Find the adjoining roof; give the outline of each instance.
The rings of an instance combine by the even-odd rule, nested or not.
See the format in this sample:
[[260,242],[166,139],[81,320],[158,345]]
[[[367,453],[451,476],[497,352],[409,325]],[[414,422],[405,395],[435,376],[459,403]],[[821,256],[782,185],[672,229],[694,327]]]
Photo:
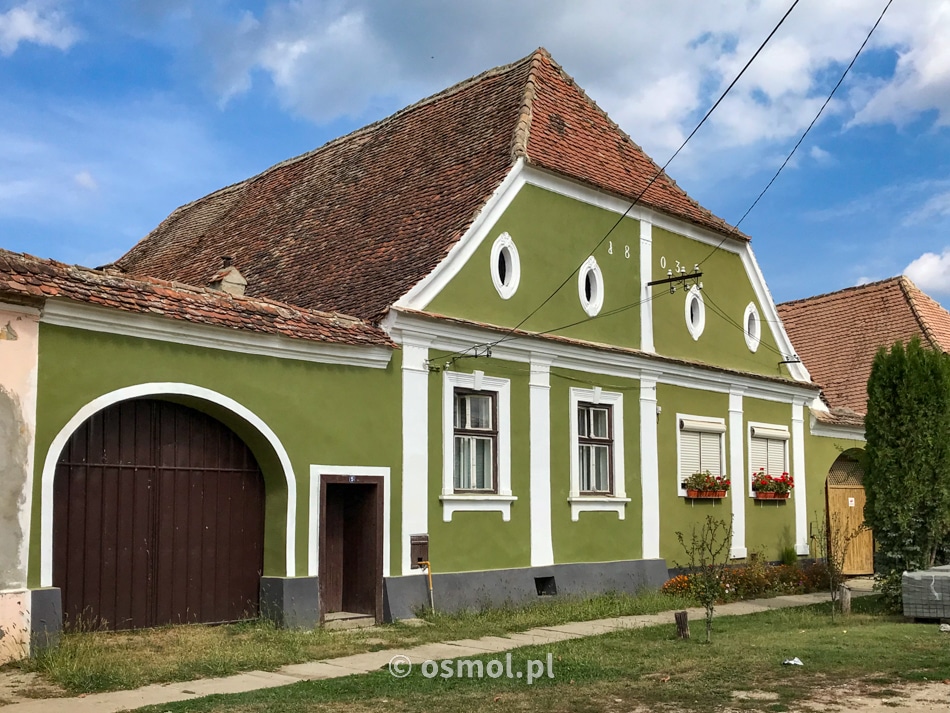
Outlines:
[[823,387],[823,396],[832,409],[846,409],[861,415],[866,414],[867,384],[875,354],[880,347],[888,347],[899,341],[906,342],[916,336],[926,345],[950,353],[950,314],[931,298],[917,288],[909,278],[900,276],[881,281],[778,305],[778,311],[793,345],[814,380]]
[[307,310],[268,300],[243,297],[209,289],[202,289],[167,281],[149,278],[134,279],[118,274],[69,265],[0,249],[0,297],[29,304],[57,298],[212,326],[227,327],[311,341],[352,345],[393,345],[382,330],[350,317]]
[[[129,273],[204,285],[227,254],[248,280],[247,292],[298,305],[375,319],[435,268],[464,233],[519,158],[627,199],[639,195],[659,169],[584,93],[541,48],[520,61],[488,71],[311,152],[272,167],[258,175],[179,208],[115,264]],[[642,197],[642,205],[741,240],[746,238],[693,201],[663,173]]]

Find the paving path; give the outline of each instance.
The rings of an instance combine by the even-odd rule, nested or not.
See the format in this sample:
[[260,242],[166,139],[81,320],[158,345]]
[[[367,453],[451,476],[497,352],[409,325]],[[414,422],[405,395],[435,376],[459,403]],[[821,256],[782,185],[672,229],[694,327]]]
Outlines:
[[[536,628],[502,637],[489,636],[480,638],[426,644],[406,649],[396,649],[358,654],[332,659],[284,666],[273,672],[253,671],[225,677],[164,684],[154,684],[137,689],[73,697],[36,700],[1,707],[3,713],[115,713],[148,705],[170,703],[215,694],[239,693],[288,685],[307,680],[320,680],[374,672],[388,665],[395,655],[401,655],[415,666],[427,660],[457,659],[503,652],[525,646],[550,644],[565,640],[603,634],[625,629],[633,629],[674,623],[673,611],[658,614],[619,617]],[[774,609],[809,605],[829,600],[826,592],[751,600],[716,606],[717,616],[745,615]],[[701,608],[688,609],[690,620],[704,618],[705,611]],[[854,596],[867,593],[862,586],[854,586]]]

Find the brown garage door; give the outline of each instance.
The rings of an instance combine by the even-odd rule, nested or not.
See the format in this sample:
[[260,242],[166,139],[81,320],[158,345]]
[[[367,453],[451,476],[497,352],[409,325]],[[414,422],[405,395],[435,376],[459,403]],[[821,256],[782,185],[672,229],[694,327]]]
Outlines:
[[53,538],[54,542],[53,583],[63,591],[63,610],[66,623],[122,629],[174,623],[233,621],[257,616],[263,555],[264,487],[260,470],[250,449],[226,426],[193,408],[157,400],[135,400],[113,405],[92,416],[72,436],[59,459],[54,486]]

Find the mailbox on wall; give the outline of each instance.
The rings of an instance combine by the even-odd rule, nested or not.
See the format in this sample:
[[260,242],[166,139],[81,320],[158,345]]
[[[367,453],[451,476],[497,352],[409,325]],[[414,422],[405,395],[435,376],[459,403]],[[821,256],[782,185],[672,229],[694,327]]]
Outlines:
[[410,549],[411,569],[417,569],[422,568],[420,562],[429,562],[429,538],[428,534],[410,535]]

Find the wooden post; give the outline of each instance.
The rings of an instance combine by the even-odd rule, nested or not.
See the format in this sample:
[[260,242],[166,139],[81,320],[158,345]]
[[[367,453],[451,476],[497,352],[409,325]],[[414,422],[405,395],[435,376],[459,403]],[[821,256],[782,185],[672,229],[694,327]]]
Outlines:
[[839,598],[842,615],[849,615],[851,612],[851,589],[845,585],[841,585],[839,589]]
[[681,639],[690,639],[690,634],[688,620],[688,615],[686,611],[679,611],[674,614],[677,627],[677,636]]

